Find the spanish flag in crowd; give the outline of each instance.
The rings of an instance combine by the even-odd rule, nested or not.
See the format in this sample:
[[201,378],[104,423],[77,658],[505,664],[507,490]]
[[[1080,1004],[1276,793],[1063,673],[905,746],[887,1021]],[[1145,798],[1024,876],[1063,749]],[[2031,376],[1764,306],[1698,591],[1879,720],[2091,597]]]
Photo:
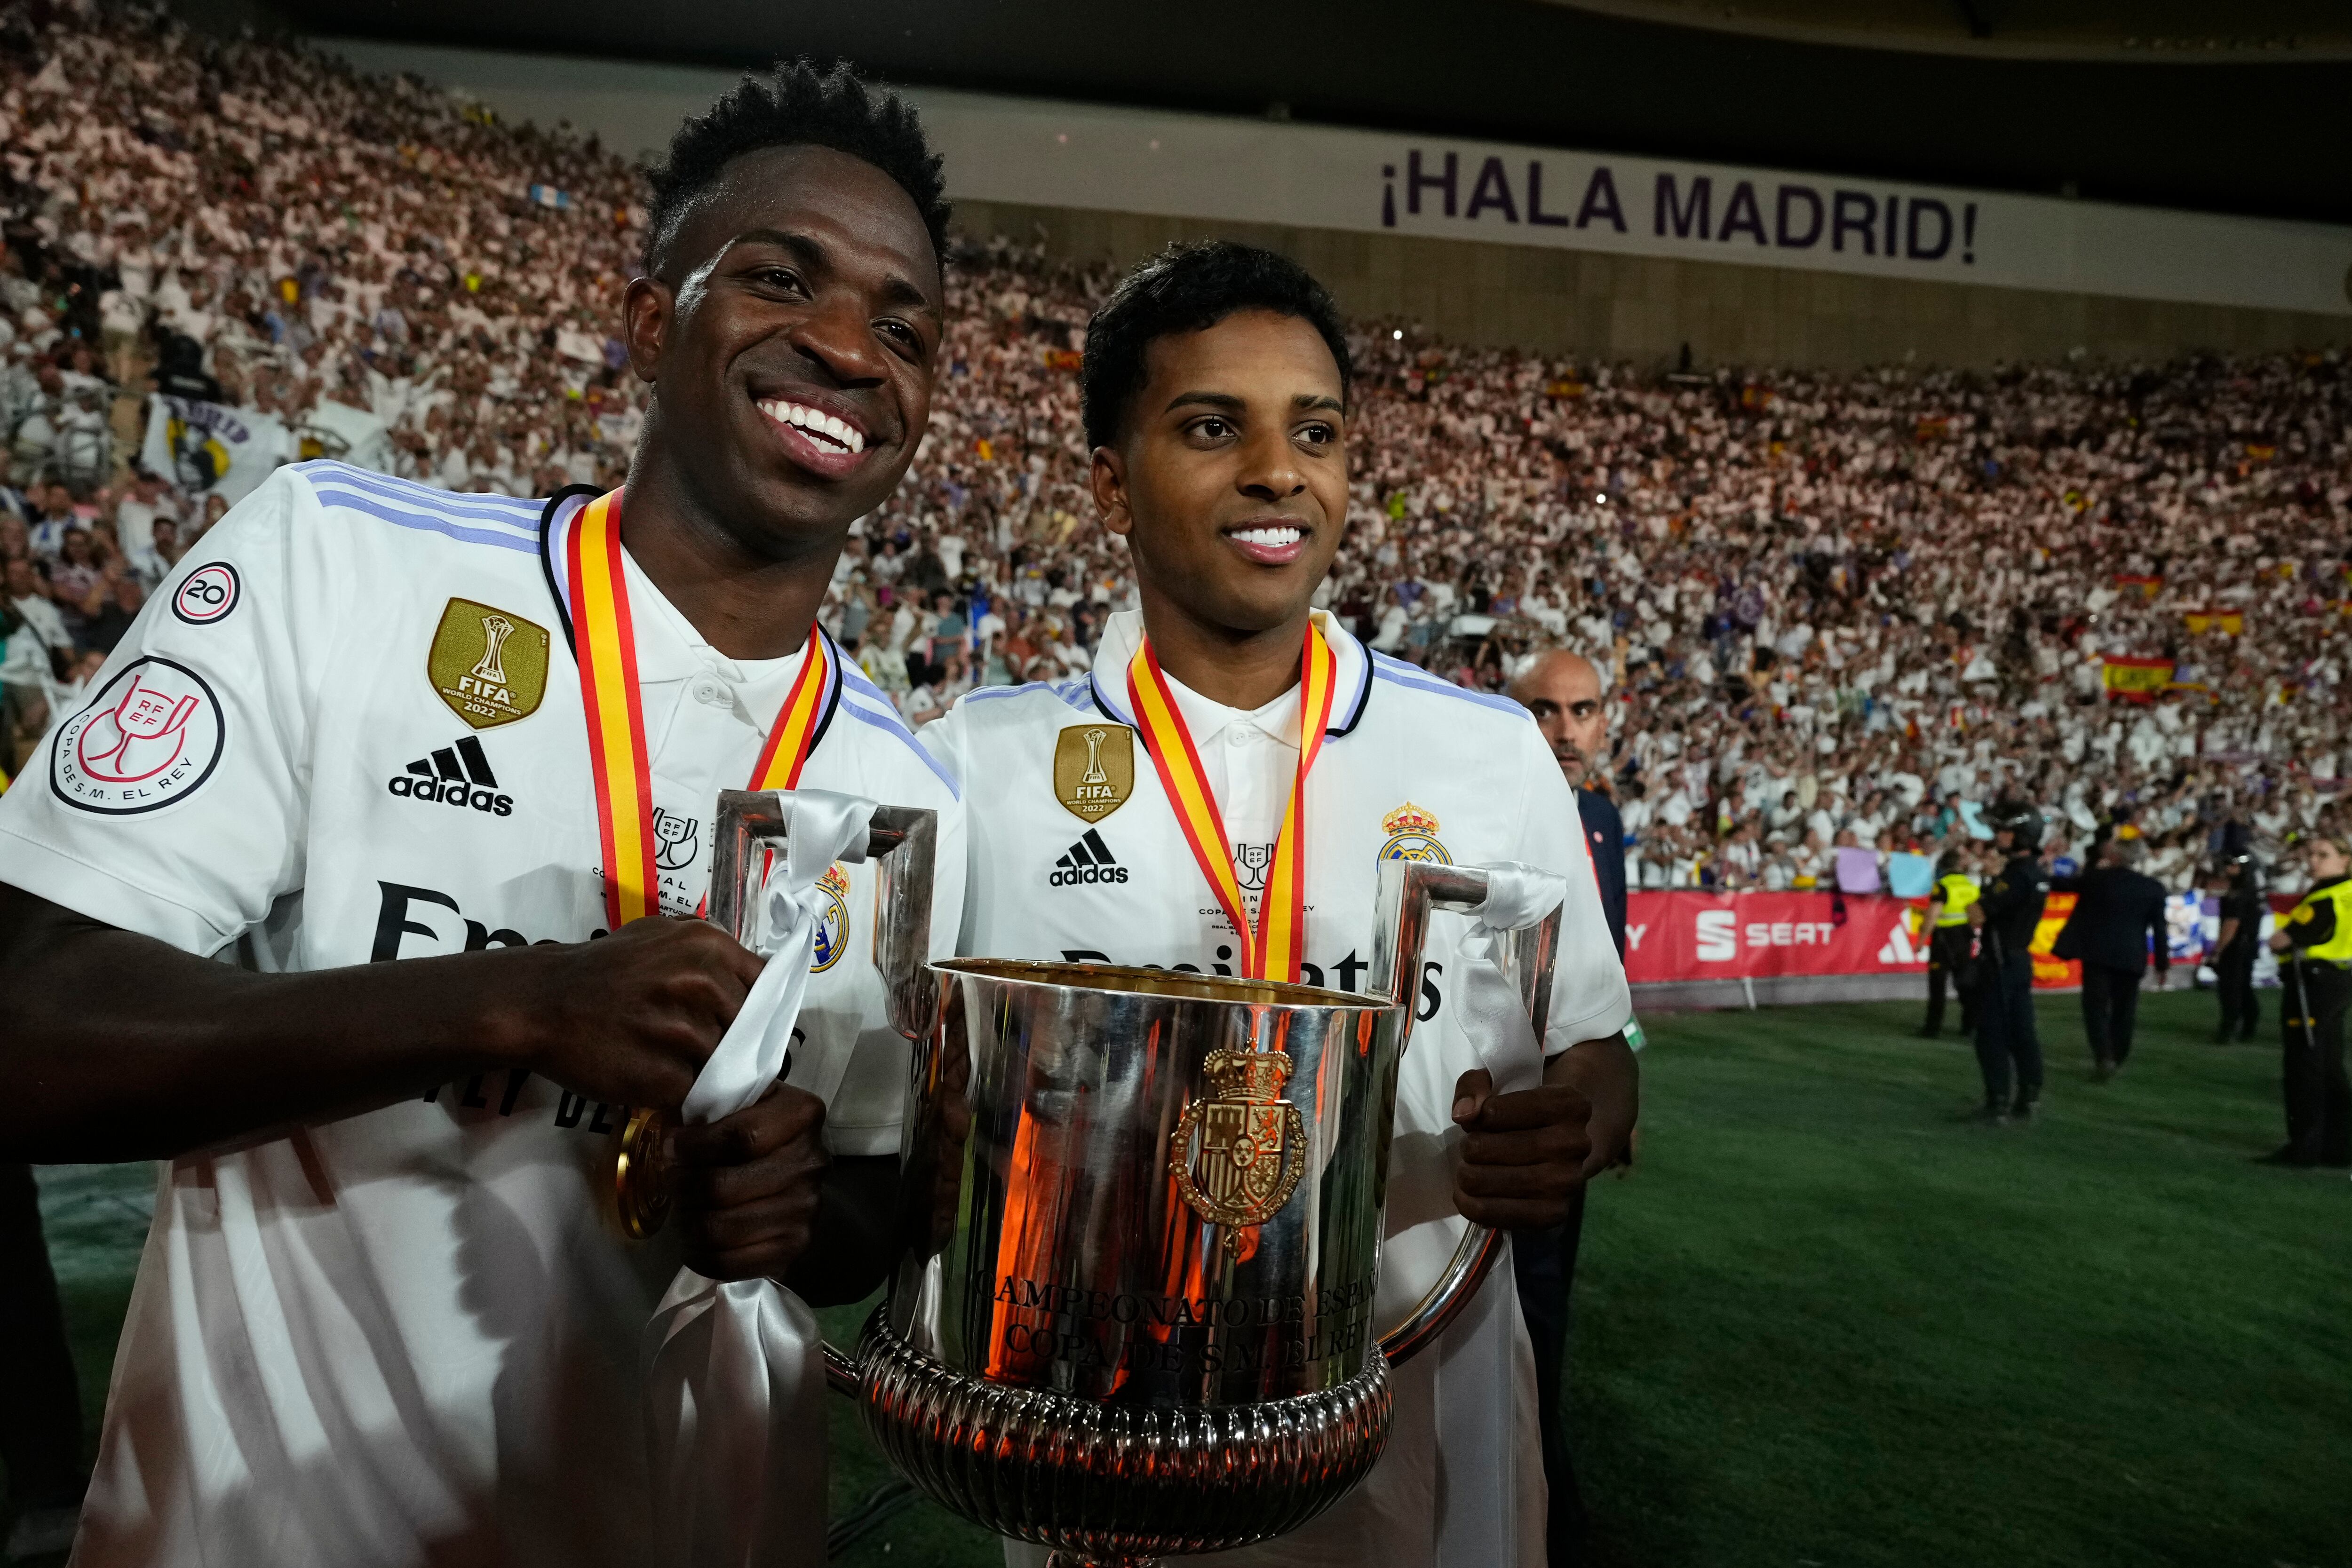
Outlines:
[[2160,658],[2106,657],[2103,662],[2104,686],[2110,700],[2147,702],[2169,685],[2175,667],[2174,660]]
[[2110,579],[2117,588],[2137,588],[2146,599],[2153,600],[2163,586],[2164,579],[2159,576],[2116,574]]
[[2242,635],[2244,616],[2241,610],[2207,610],[2187,612],[2184,618],[2187,630],[2193,635],[2201,635],[2210,630],[2219,630],[2231,636]]

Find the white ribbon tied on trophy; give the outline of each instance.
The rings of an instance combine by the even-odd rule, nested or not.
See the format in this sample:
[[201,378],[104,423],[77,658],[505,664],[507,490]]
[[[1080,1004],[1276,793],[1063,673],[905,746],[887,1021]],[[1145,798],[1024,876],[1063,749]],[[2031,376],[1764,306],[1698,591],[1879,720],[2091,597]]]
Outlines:
[[[675,1568],[760,1568],[809,1561],[811,1531],[821,1541],[826,1520],[824,1385],[818,1324],[803,1301],[769,1280],[716,1281],[681,1268],[647,1326],[644,1354],[656,1562]],[[826,899],[815,883],[834,862],[864,862],[875,802],[835,792],[803,789],[779,796],[785,816],[785,852],[770,870],[760,894],[754,930],[776,944],[740,1009],[683,1103],[680,1120],[696,1124],[719,1121],[753,1104],[786,1072]]]
[[1462,944],[1463,986],[1457,999],[1462,1028],[1492,1076],[1495,1093],[1515,1092],[1539,1087],[1544,1061],[1543,1042],[1537,1041],[1519,978],[1506,976],[1501,963],[1504,936],[1537,925],[1565,903],[1569,885],[1565,876],[1519,862],[1497,862],[1486,867],[1489,892],[1475,913],[1472,932]]

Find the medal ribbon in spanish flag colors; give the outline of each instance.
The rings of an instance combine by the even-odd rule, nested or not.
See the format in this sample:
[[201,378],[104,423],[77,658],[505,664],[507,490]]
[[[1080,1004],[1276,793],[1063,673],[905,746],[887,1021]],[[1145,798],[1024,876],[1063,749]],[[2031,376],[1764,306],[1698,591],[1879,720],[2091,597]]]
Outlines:
[[1255,929],[1247,915],[1224,823],[1186,725],[1147,635],[1129,668],[1129,698],[1137,725],[1197,862],[1240,937],[1243,977],[1296,983],[1304,950],[1305,800],[1307,780],[1324,742],[1334,697],[1336,660],[1318,625],[1310,620],[1302,653],[1300,746],[1297,772],[1276,845]]
[[[566,546],[570,599],[606,873],[607,916],[611,930],[659,912],[650,766],[619,529],[622,491],[617,489],[586,504],[575,521]],[[795,789],[820,723],[831,673],[824,638],[813,624],[806,643],[807,654],[768,737],[748,788],[762,791]]]

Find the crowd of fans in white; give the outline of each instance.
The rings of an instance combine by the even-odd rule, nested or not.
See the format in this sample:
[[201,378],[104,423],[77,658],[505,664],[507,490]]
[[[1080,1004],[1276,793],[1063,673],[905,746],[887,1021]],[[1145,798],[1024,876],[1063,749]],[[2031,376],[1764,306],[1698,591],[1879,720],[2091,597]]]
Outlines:
[[[2010,794],[2042,804],[2066,854],[2112,821],[2130,820],[2169,886],[2198,881],[2225,819],[2282,841],[2332,811],[2347,768],[2346,520],[2352,487],[2352,369],[2337,352],[2127,369],[2089,363],[2003,371],[1673,375],[1445,346],[1385,321],[1358,330],[1352,528],[1326,598],[1378,647],[1465,684],[1497,688],[1542,647],[1577,647],[1607,670],[1618,751],[1608,771],[1630,834],[1635,885],[1812,886],[1839,845],[1925,852],[1977,837],[1981,804]],[[381,435],[367,460],[446,487],[524,494],[621,479],[644,410],[611,325],[642,234],[639,177],[589,140],[506,126],[446,93],[277,45],[215,42],[142,12],[109,8],[36,29],[20,12],[0,13],[0,411],[10,442],[0,505],[9,761],[78,694],[153,588],[228,500],[173,474],[131,473],[150,378],[284,428],[288,456],[344,454],[356,419]],[[930,433],[900,493],[851,542],[825,613],[829,628],[919,724],[976,685],[1084,671],[1105,614],[1131,601],[1122,545],[1093,525],[1074,372],[1089,307],[1110,280],[1000,240],[966,245],[949,267],[950,321]],[[2110,660],[2171,659],[2170,683],[2142,702],[2109,698]]]

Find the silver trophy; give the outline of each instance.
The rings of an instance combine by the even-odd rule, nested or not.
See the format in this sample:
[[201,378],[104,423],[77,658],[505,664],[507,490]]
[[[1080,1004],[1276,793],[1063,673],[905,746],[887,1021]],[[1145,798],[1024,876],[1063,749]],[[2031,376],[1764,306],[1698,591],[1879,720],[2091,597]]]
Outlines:
[[[1156,1558],[1230,1549],[1297,1529],[1350,1490],[1379,1458],[1391,1421],[1387,1368],[1431,1343],[1474,1295],[1497,1255],[1498,1237],[1473,1226],[1438,1281],[1401,1322],[1381,1333],[1372,1319],[1399,1062],[1412,1028],[1420,957],[1432,909],[1475,909],[1487,894],[1484,870],[1399,860],[1382,865],[1370,995],[1133,967],[971,959],[921,966],[913,856],[898,898],[883,900],[878,946],[896,1024],[915,1041],[902,1142],[900,1262],[853,1359],[826,1347],[829,1380],[861,1403],[867,1429],[894,1465],[937,1501],[989,1530],[1051,1547],[1062,1568],[1140,1568]],[[1548,1009],[1559,915],[1501,944],[1540,1038]]]

